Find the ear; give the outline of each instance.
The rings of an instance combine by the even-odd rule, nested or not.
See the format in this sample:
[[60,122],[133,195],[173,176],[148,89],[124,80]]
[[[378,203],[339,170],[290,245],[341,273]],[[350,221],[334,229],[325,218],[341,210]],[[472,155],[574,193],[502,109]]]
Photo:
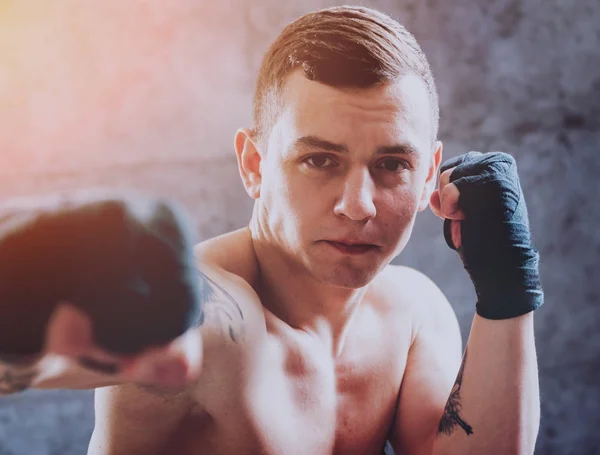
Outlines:
[[442,159],[443,149],[443,145],[441,141],[436,141],[433,154],[429,166],[428,173],[418,206],[418,211],[422,211],[428,207],[431,195],[435,189],[438,171]]
[[234,145],[236,152],[238,165],[238,169],[247,193],[252,198],[257,200],[260,196],[260,190],[262,178],[261,175],[261,157],[260,152],[254,141],[251,131],[247,129],[239,129],[236,133],[234,141]]

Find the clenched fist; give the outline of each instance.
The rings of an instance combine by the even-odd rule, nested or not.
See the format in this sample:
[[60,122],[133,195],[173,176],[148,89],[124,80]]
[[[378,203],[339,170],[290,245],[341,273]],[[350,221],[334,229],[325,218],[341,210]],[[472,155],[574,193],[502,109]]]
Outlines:
[[[198,343],[188,331],[201,317],[199,281],[192,255],[192,241],[187,220],[179,207],[168,201],[137,196],[86,192],[75,195],[25,199],[8,201],[0,207],[0,356],[16,358],[35,356],[47,352],[75,357],[83,366],[116,373],[105,365],[118,365],[115,359],[130,359],[142,355],[166,365],[165,359],[180,359],[180,368],[187,368],[190,345]],[[156,362],[153,368],[160,373]]]
[[431,195],[430,206],[432,211],[444,220],[444,235],[449,246],[458,251],[465,267],[473,282],[478,296],[477,311],[480,316],[490,319],[506,319],[519,316],[536,309],[543,304],[543,294],[539,274],[539,255],[532,243],[526,204],[519,181],[515,160],[508,154],[498,152],[488,153],[470,152],[445,162],[440,168],[439,188]]

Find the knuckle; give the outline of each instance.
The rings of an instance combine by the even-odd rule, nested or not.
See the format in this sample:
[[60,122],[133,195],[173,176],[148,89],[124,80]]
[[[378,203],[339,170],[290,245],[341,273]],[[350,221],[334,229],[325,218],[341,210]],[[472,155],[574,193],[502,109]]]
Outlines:
[[496,151],[497,152],[492,152],[494,156],[501,159],[506,162],[511,164],[515,163],[515,160],[513,156],[509,154],[504,152]]

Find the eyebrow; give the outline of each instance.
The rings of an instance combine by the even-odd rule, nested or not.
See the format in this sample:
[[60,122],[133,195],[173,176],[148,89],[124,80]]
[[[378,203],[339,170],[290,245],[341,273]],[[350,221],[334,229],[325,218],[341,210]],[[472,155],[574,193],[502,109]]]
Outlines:
[[[295,146],[300,146],[312,148],[317,148],[326,151],[345,153],[349,153],[347,146],[343,144],[334,143],[318,137],[310,135],[298,138],[295,142]],[[418,157],[418,153],[414,146],[408,143],[403,143],[386,146],[377,147],[376,154],[381,155],[403,155],[409,157]]]

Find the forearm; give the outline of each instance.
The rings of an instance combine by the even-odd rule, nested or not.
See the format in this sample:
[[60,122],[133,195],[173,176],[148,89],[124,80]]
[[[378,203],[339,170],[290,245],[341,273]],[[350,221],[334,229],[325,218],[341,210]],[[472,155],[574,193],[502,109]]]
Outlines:
[[448,454],[533,454],[539,426],[540,410],[538,375],[532,312],[520,317],[504,320],[489,320],[476,315],[473,322],[460,374],[449,398],[434,445],[433,455]]
[[37,361],[29,361],[12,356],[0,355],[0,397],[23,391],[32,386],[39,374],[39,369]]
[[0,397],[22,392],[28,389],[89,389],[119,384],[123,381],[113,375],[104,374],[83,367],[70,360],[56,356],[48,355],[34,361],[26,361],[22,359],[0,359]]

